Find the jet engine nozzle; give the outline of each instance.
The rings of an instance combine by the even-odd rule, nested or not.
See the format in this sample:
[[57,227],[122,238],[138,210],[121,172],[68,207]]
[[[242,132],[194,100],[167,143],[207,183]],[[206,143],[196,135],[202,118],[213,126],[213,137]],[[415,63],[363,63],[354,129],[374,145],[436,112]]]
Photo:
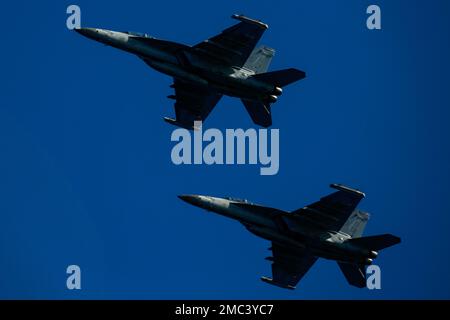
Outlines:
[[374,259],[375,258],[378,256],[378,252],[376,251],[370,251],[369,256],[369,257]]
[[268,99],[270,103],[275,103],[277,101],[278,97],[274,95],[269,95]]
[[282,95],[283,91],[281,87],[275,87],[273,93],[274,95],[278,96]]

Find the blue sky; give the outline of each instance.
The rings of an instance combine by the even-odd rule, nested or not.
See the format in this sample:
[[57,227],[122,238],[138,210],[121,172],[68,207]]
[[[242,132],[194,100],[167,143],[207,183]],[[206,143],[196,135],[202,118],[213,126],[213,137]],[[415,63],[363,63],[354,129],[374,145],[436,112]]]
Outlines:
[[[170,159],[172,126],[162,122],[162,116],[172,116],[171,79],[150,69],[136,57],[93,42],[65,29],[66,7],[71,3],[63,1],[7,2],[1,6],[6,14],[3,18],[0,126],[0,298],[64,298],[213,299],[217,298],[294,299],[417,299],[450,298],[450,238],[450,192],[449,61],[450,3],[446,1],[257,1],[125,1],[76,1],[82,10],[82,26],[145,32],[157,37],[193,45],[231,25],[230,14],[241,12],[271,25],[260,42],[278,50],[270,70],[293,67],[307,71],[307,79],[288,87],[273,109],[274,128],[280,128],[280,172],[274,176],[260,176],[256,166],[174,166]],[[289,210],[297,209],[332,191],[327,186],[335,181],[363,190],[367,196],[359,206],[373,215],[365,234],[393,233],[402,237],[402,244],[383,251],[376,263],[382,267],[382,291],[361,290],[348,286],[334,261],[319,260],[294,291],[288,291],[259,282],[259,276],[270,275],[270,265],[265,259],[269,243],[248,233],[240,224],[184,204],[175,195],[188,193],[243,197],[262,204]],[[221,129],[254,127],[238,100],[224,97],[204,125]],[[72,263],[82,267],[82,291],[67,291],[65,268]],[[378,4],[382,11],[382,31],[369,31],[365,26],[367,5]]]

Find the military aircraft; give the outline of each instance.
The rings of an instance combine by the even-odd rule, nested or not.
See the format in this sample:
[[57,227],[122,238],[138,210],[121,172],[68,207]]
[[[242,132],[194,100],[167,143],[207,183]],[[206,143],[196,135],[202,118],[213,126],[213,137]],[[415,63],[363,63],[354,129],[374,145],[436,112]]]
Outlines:
[[157,39],[146,34],[131,32],[121,32],[92,28],[79,28],[74,30],[91,39],[136,55],[152,68],[173,77],[174,81],[171,86],[175,91],[175,95],[169,95],[168,98],[175,100],[175,109],[176,119],[164,118],[166,122],[189,129],[197,129],[193,126],[195,121],[204,121],[223,95],[241,98],[243,103],[255,124],[268,128],[272,123],[271,106],[283,92],[282,87],[306,77],[304,72],[293,68],[278,71],[266,72],[276,50],[264,46],[254,49],[268,25],[257,20],[251,19],[242,15],[231,16],[240,22],[226,29],[222,33],[193,46]]
[[338,184],[331,184],[330,187],[338,190],[314,203],[290,212],[254,204],[244,200],[197,195],[180,195],[179,198],[193,205],[225,216],[241,222],[251,233],[272,242],[271,248],[272,255],[265,259],[272,262],[272,278],[262,277],[263,281],[283,288],[294,289],[297,284],[319,257],[336,261],[349,284],[361,288],[366,287],[366,266],[370,265],[378,255],[378,251],[394,245],[400,243],[400,238],[390,234],[362,237],[363,232],[369,218],[369,214],[356,208],[361,199],[365,197],[363,192]]

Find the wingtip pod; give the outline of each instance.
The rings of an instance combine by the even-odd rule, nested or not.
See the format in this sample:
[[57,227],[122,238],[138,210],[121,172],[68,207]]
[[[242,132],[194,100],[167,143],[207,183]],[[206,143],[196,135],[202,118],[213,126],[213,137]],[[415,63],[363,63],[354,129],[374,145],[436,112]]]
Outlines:
[[175,119],[170,118],[166,117],[164,117],[163,120],[168,123],[188,130],[192,130],[196,131],[200,130],[200,128],[194,125],[184,123],[180,122]]
[[263,277],[259,278],[264,282],[269,284],[277,286],[281,288],[293,290],[297,288],[295,286],[287,285],[282,284],[275,281],[271,278],[267,277]]
[[364,198],[366,194],[359,190],[351,188],[341,184],[337,184],[333,183],[334,184],[330,184],[330,187],[338,190],[350,193],[357,195],[358,195]]
[[252,19],[241,14],[233,14],[231,17],[234,19],[256,25],[264,29],[268,29],[269,26],[266,24],[258,20],[254,19]]

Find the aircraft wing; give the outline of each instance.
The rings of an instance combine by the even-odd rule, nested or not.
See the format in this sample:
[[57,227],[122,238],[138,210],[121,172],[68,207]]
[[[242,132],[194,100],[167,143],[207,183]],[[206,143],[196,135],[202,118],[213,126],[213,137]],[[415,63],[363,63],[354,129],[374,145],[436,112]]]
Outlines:
[[230,66],[242,67],[244,65],[260,39],[264,32],[268,27],[267,25],[259,21],[251,19],[241,15],[233,15],[232,18],[242,21],[231,27],[226,29],[221,33],[198,44],[193,47],[196,52],[223,63]]
[[272,260],[272,278],[264,277],[261,278],[262,281],[284,288],[290,289],[294,289],[297,284],[308,271],[316,261],[318,258],[304,251],[292,250],[274,243],[272,243],[272,249],[273,256],[268,258],[268,260]]
[[360,191],[336,184],[333,184],[329,186],[338,190],[338,191],[322,198],[317,202],[292,212],[295,218],[308,222],[328,230],[338,231],[343,227],[354,211],[361,200],[366,196]]
[[258,213],[259,215],[266,216],[273,218],[287,214],[287,212],[279,209],[267,207],[255,204],[250,203],[236,202],[232,202],[232,205],[235,206]]
[[175,107],[176,119],[164,118],[166,122],[188,129],[195,129],[194,124],[195,121],[204,121],[221,98],[222,95],[212,90],[179,80],[175,79],[172,86],[175,90],[175,94],[168,97],[176,100],[174,107]]

